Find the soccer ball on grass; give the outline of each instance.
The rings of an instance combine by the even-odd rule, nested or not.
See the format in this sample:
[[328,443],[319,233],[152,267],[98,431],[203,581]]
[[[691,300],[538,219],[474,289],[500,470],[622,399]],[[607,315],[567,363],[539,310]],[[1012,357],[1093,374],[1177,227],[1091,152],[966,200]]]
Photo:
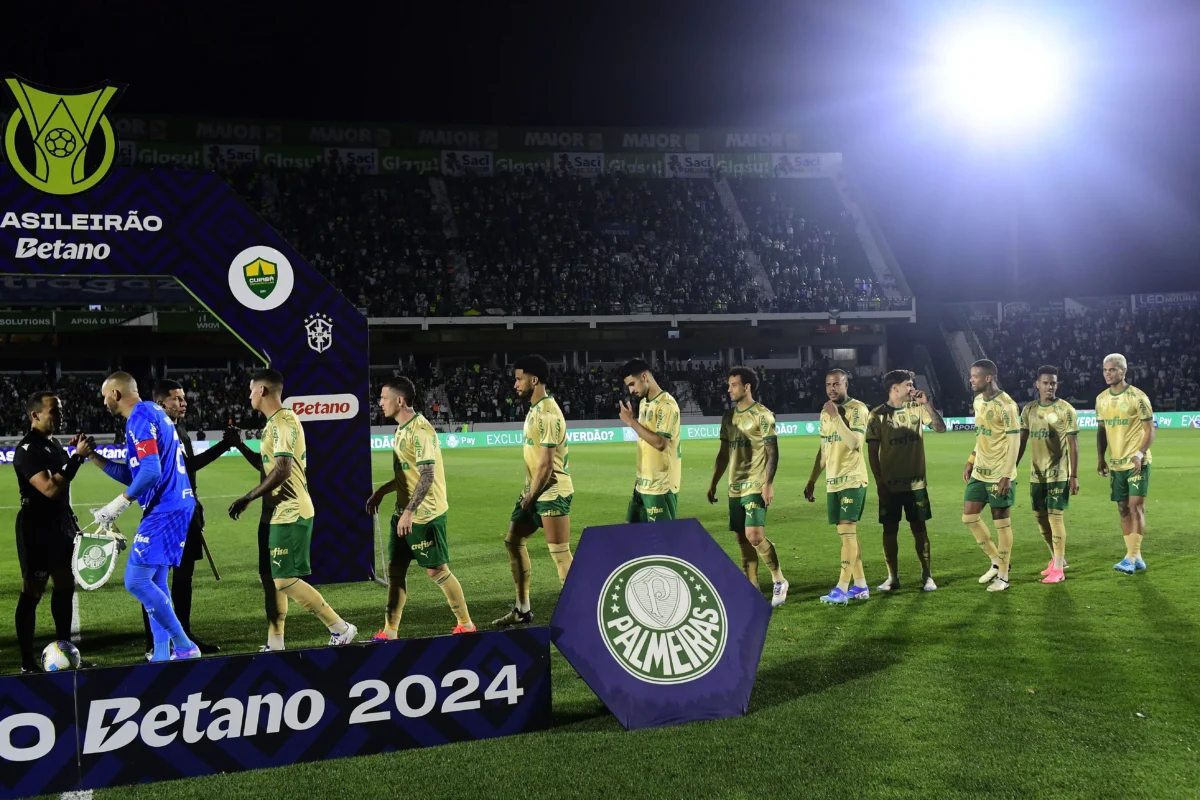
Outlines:
[[47,646],[44,650],[41,657],[41,665],[44,672],[53,672],[78,669],[81,662],[80,652],[75,645],[68,641],[56,641]]

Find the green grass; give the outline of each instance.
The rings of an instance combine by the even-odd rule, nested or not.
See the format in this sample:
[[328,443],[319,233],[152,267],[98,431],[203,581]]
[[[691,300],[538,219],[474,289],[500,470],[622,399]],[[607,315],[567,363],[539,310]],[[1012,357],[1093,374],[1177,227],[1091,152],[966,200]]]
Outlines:
[[[386,792],[389,796],[666,797],[960,797],[1200,797],[1200,598],[1200,565],[1194,527],[1200,456],[1193,431],[1161,431],[1157,442],[1144,551],[1150,571],[1128,578],[1111,570],[1125,550],[1106,481],[1087,469],[1067,517],[1069,581],[1053,587],[1037,583],[1048,553],[1029,511],[1023,472],[1015,515],[1014,587],[1002,595],[987,594],[975,580],[988,564],[961,522],[961,466],[973,440],[967,433],[928,437],[935,594],[917,592],[919,566],[902,533],[902,592],[848,608],[827,608],[816,601],[836,581],[840,544],[825,520],[824,502],[809,505],[800,497],[817,439],[781,439],[783,463],[768,526],[791,584],[790,601],[773,617],[749,711],[745,718],[632,733],[624,732],[556,651],[553,663],[555,723],[552,731],[505,739],[105,791],[107,798],[278,796],[301,790],[315,797]],[[511,578],[501,542],[521,475],[518,450],[447,451],[452,559],[476,621],[487,622],[511,607]],[[202,474],[202,497],[210,512],[208,538],[224,580],[215,583],[203,563],[198,567],[193,629],[231,652],[252,651],[265,641],[255,550],[255,513],[235,524],[222,513],[231,498],[252,486],[256,477],[240,459],[222,459]],[[623,520],[634,460],[629,444],[573,447],[573,530]],[[134,662],[142,653],[141,613],[116,574],[104,589],[81,596],[82,652],[100,664]],[[725,527],[726,504],[710,506],[703,500],[716,443],[686,444],[681,516],[696,515],[735,559],[738,551]],[[454,622],[440,593],[414,569],[401,635],[427,636],[447,633]],[[322,588],[341,615],[371,633],[382,624],[384,589],[366,583]],[[548,622],[558,590],[557,576],[543,545],[532,545],[534,607],[540,623]],[[871,586],[885,577],[873,494],[859,531]],[[86,467],[74,487],[82,508],[112,498],[117,485]],[[320,646],[328,635],[315,620],[294,612],[287,622],[291,647]],[[14,609],[20,578],[10,535],[0,571],[0,608]],[[18,667],[12,633],[0,637],[0,672]],[[1094,437],[1080,436],[1084,465],[1094,464]],[[8,504],[16,504],[11,473],[0,470]],[[12,531],[14,508],[0,508],[0,528]],[[43,638],[51,631],[48,602],[38,613]],[[375,459],[375,480],[387,478],[388,455]]]

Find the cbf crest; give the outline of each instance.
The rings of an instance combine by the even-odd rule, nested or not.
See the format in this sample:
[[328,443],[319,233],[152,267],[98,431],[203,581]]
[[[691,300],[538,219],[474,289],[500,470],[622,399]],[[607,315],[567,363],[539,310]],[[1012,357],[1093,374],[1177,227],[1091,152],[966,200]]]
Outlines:
[[308,347],[318,353],[326,352],[332,345],[333,337],[333,323],[330,317],[322,313],[316,312],[306,317],[305,325]]

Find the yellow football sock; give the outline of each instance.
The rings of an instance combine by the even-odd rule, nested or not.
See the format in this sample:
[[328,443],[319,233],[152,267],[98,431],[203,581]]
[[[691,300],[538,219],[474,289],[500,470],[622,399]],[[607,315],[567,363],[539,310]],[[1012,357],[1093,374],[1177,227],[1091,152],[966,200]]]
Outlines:
[[743,572],[754,585],[758,586],[758,572],[759,560],[757,551],[754,546],[750,544],[748,540],[743,538],[738,540],[739,547],[741,551]]
[[1141,558],[1141,546],[1144,535],[1137,533],[1132,533],[1127,538],[1129,542],[1128,547],[1131,556],[1135,558]]
[[506,536],[505,546],[509,556],[510,564],[516,592],[516,607],[524,613],[530,610],[531,563],[527,550],[525,539],[514,539]]
[[285,623],[287,615],[288,605],[288,597],[282,591],[276,590],[276,604],[277,614],[274,620],[269,619],[269,635],[273,635],[282,638],[285,632]]
[[1126,559],[1133,559],[1132,550],[1133,544],[1131,540],[1132,533],[1131,535],[1126,533],[1122,535],[1126,546]]
[[1011,551],[1013,543],[1013,533],[1011,527],[1011,519],[994,520],[997,536],[997,550],[999,558],[999,577],[1008,581],[1011,559]]
[[298,579],[281,590],[291,599],[294,600],[307,610],[315,614],[322,623],[334,634],[344,633],[348,626],[333,609],[326,603],[322,595],[314,588],[302,580]]
[[989,557],[994,564],[999,564],[999,556],[996,546],[992,543],[990,530],[979,514],[963,514],[962,520],[981,548]]
[[849,524],[841,524],[837,526],[841,542],[841,565],[838,586],[843,592],[848,591],[853,575],[855,562],[859,559],[859,546],[856,533],[856,526]]
[[389,564],[388,585],[388,591],[385,612],[385,619],[384,632],[391,638],[396,638],[407,598],[406,583],[406,577],[403,571],[397,566],[394,570]]
[[782,572],[779,565],[777,555],[773,543],[768,539],[765,536],[760,543],[754,546],[756,553],[761,557],[762,561],[768,568],[773,582],[780,582],[784,580]]
[[1054,535],[1053,526],[1050,520],[1050,513],[1043,511],[1036,511],[1035,515],[1039,528],[1048,547],[1052,558],[1055,556],[1053,540]]
[[573,561],[569,543],[559,543],[561,544],[548,543],[548,547],[550,554],[556,565],[561,583],[565,584],[566,579]]
[[449,605],[459,624],[465,627],[470,627],[472,623],[459,579],[446,567],[432,578],[435,584],[439,586],[445,595]]
[[1064,514],[1060,511],[1050,511],[1048,522],[1053,531],[1053,551],[1054,565],[1056,569],[1062,570],[1065,565],[1066,532]]

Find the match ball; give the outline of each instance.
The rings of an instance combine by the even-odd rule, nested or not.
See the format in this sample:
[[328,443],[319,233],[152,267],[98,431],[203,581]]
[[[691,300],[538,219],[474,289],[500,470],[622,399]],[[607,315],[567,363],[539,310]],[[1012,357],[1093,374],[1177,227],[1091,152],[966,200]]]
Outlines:
[[75,152],[77,144],[75,136],[69,130],[62,128],[57,128],[50,131],[45,138],[45,147],[51,155],[60,158],[68,157]]
[[41,658],[41,665],[44,672],[53,672],[78,669],[81,662],[80,652],[75,645],[68,641],[56,641],[47,646],[43,651]]

